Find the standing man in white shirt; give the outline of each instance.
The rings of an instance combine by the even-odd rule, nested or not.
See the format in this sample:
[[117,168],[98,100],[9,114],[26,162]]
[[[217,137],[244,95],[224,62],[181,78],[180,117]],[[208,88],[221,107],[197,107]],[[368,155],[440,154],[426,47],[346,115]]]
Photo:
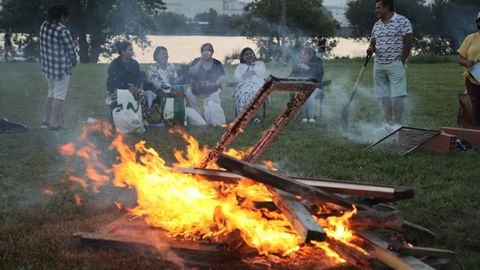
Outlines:
[[406,62],[411,50],[413,39],[413,33],[410,21],[405,17],[394,12],[394,5],[393,0],[376,0],[376,13],[379,20],[374,24],[370,44],[367,50],[368,55],[376,54],[374,68],[374,77],[375,93],[377,97],[381,99],[385,116],[386,123],[382,128],[391,131],[400,127],[405,105],[405,99],[407,95],[406,82]]

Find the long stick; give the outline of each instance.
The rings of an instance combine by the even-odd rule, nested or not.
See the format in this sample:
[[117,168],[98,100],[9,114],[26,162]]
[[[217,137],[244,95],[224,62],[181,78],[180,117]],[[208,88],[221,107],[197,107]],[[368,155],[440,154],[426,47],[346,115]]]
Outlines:
[[371,55],[367,55],[367,56],[363,65],[358,75],[356,80],[350,97],[347,103],[343,106],[342,113],[342,129],[345,131],[349,130],[348,129],[348,110],[357,91],[361,78],[362,78],[367,65],[371,57]]

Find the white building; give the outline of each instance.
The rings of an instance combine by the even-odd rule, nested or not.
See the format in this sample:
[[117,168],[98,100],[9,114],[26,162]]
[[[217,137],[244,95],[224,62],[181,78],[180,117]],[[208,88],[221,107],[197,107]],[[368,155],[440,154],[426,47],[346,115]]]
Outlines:
[[241,14],[245,5],[249,2],[252,2],[249,0],[165,0],[164,2],[166,5],[166,11],[168,11],[184,15],[188,18],[193,18],[197,14],[207,12],[212,8],[220,15],[224,15]]

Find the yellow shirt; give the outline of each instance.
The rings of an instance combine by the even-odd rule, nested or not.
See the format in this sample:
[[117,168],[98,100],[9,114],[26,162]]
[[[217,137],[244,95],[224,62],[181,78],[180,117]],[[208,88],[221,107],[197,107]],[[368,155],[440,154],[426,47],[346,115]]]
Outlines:
[[[476,32],[467,36],[460,47],[457,52],[470,61],[479,61],[480,59],[480,32]],[[468,71],[468,68],[464,68],[464,77],[469,79],[472,83],[479,85],[480,85],[480,83],[472,77],[470,75]]]

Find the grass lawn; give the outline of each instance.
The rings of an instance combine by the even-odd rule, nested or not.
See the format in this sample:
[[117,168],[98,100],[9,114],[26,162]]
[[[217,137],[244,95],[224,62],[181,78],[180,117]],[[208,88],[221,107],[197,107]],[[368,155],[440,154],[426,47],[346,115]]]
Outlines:
[[[72,184],[65,180],[67,166],[57,150],[58,146],[75,139],[84,121],[89,117],[104,119],[104,89],[107,65],[80,65],[74,69],[65,112],[67,131],[56,133],[40,129],[44,99],[46,94],[46,82],[42,77],[39,63],[0,63],[0,115],[29,126],[29,132],[22,134],[0,134],[0,269],[66,269],[77,268],[174,269],[173,265],[145,258],[140,258],[114,252],[79,249],[72,234],[79,231],[92,231],[120,216],[111,202],[119,197],[131,198],[131,194],[111,187],[102,188],[100,193],[81,191],[82,201],[80,205],[75,204]],[[278,162],[283,172],[311,177],[326,177],[381,184],[410,185],[415,188],[416,195],[414,199],[396,204],[407,219],[430,229],[439,235],[438,242],[426,244],[436,247],[458,251],[457,261],[467,269],[478,269],[480,262],[480,184],[479,152],[443,154],[417,151],[403,157],[388,153],[363,151],[364,147],[378,135],[372,130],[381,124],[382,112],[372,94],[372,69],[370,64],[350,112],[350,122],[354,136],[344,136],[339,132],[341,105],[347,98],[362,63],[354,60],[325,62],[326,78],[334,82],[327,88],[322,120],[314,125],[305,125],[295,118],[264,154],[263,158]],[[439,64],[408,64],[409,100],[405,117],[406,125],[427,128],[436,128],[455,125],[457,107],[457,94],[464,89],[460,67],[454,63]],[[172,150],[184,147],[180,137],[168,133],[166,129],[149,128],[145,134],[131,137],[131,144],[143,138],[169,162],[173,161]],[[268,106],[267,119],[258,126],[251,126],[231,145],[238,148],[252,145],[266,126],[285,104],[288,98],[286,94],[276,94]],[[187,126],[186,131],[194,136],[203,144],[213,146],[223,132],[222,128],[200,129]],[[224,88],[222,100],[228,121],[234,119],[232,89]],[[276,76],[287,75],[289,68],[271,68]],[[56,195],[50,197],[42,191],[47,187],[52,188]],[[98,137],[99,143],[105,147],[109,142]],[[234,68],[226,67],[230,79]]]

